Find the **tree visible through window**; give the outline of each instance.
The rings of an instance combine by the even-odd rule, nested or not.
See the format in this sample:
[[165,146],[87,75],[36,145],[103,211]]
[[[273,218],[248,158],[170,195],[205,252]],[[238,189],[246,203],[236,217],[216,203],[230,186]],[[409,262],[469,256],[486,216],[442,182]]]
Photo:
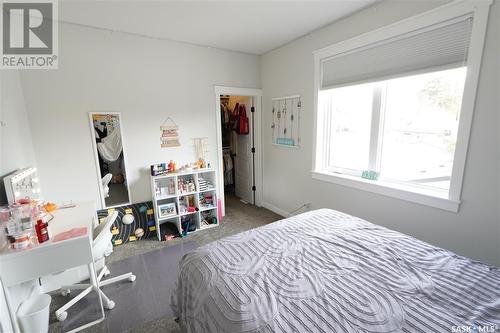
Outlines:
[[459,116],[466,74],[466,66],[451,69],[406,76],[372,83],[353,85],[320,91],[319,102],[325,116],[325,149],[324,168],[331,171],[360,176],[363,170],[372,170],[380,173],[380,179],[445,190],[449,189],[457,136]]

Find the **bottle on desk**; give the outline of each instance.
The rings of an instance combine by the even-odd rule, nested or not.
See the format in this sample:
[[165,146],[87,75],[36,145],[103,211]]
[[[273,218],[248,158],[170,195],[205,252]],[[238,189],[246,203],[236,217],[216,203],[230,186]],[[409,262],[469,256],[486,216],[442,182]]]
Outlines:
[[37,237],[38,241],[40,244],[49,240],[48,228],[48,224],[43,222],[43,220],[42,219],[38,219],[36,224],[35,227]]

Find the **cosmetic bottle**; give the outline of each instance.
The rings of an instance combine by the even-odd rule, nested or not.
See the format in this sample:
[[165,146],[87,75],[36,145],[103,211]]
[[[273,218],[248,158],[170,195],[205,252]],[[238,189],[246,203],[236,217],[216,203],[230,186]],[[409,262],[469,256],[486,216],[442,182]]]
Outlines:
[[45,223],[44,223],[42,219],[38,219],[36,224],[35,227],[38,243],[40,244],[44,242],[49,240],[49,236],[47,227],[49,226]]

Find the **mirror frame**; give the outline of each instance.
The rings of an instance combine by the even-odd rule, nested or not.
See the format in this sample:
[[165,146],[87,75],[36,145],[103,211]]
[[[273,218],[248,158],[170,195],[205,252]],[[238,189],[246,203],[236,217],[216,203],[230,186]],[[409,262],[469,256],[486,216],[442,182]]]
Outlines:
[[[89,117],[89,120],[91,139],[94,157],[94,162],[96,170],[97,181],[96,182],[100,199],[101,209],[108,209],[123,206],[129,205],[132,203],[132,199],[130,190],[129,175],[127,167],[126,151],[124,139],[124,133],[122,123],[122,116],[121,112],[92,111],[88,113]],[[106,114],[114,115],[118,116],[121,135],[122,146],[122,150],[124,163],[124,169],[126,176],[126,184],[128,195],[128,202],[120,203],[122,204],[107,207],[101,185],[102,176],[100,171],[98,151],[95,138],[93,118],[93,115],[108,115]]]

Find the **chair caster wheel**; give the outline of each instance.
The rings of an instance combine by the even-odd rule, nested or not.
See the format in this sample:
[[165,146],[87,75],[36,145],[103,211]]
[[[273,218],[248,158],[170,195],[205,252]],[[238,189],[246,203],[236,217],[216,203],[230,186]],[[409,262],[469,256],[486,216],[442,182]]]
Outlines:
[[107,270],[104,272],[104,277],[106,277],[110,275],[111,273],[109,269],[105,269]]
[[134,282],[136,280],[136,276],[135,275],[131,275],[128,279],[130,282]]
[[58,321],[62,322],[63,321],[66,319],[68,314],[66,313],[68,312],[63,312],[61,313],[56,316]]
[[60,293],[62,296],[66,296],[70,295],[70,292],[72,292],[68,289],[62,289],[61,288]]
[[106,309],[110,310],[114,308],[115,306],[115,302],[111,300],[107,302],[106,303],[105,305]]

